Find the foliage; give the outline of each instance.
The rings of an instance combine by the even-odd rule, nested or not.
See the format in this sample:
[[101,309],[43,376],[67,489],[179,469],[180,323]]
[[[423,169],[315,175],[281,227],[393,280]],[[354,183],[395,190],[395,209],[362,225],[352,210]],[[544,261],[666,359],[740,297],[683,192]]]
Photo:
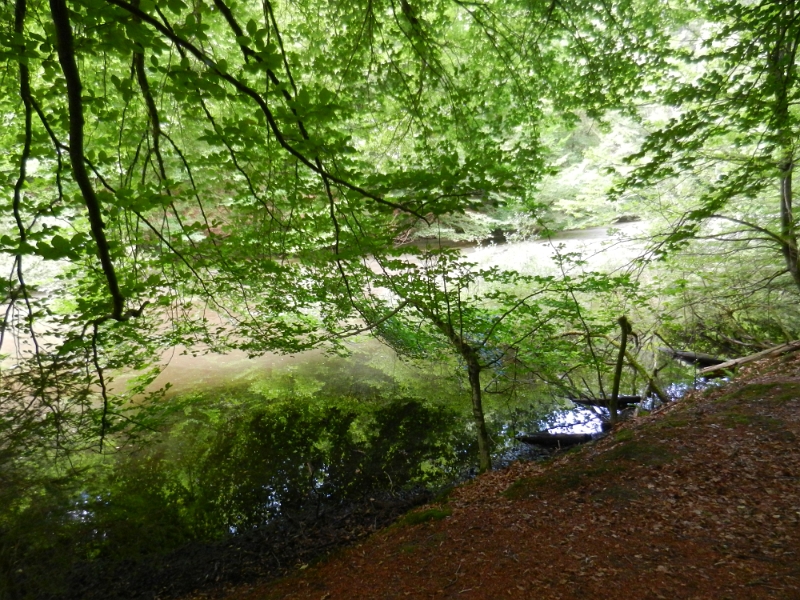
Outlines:
[[705,241],[702,246],[691,248],[660,263],[658,269],[651,269],[653,294],[658,296],[658,301],[653,303],[654,327],[673,348],[689,348],[724,357],[744,356],[797,338],[800,334],[800,318],[794,298],[797,292],[788,279],[778,280],[774,279],[775,257],[755,249],[744,249],[731,242]]
[[[8,309],[1,333],[32,344],[15,352],[3,369],[4,387],[32,390],[51,406],[53,380],[81,363],[91,367],[67,379],[82,390],[71,405],[46,409],[71,425],[57,427],[61,449],[82,445],[68,434],[91,430],[101,439],[124,421],[116,412],[110,377],[121,368],[139,369],[154,361],[164,348],[179,345],[197,350],[298,351],[334,340],[318,332],[318,310],[329,310],[328,330],[342,307],[324,307],[347,282],[340,262],[378,253],[418,222],[530,199],[533,184],[547,168],[539,134],[547,118],[573,119],[577,109],[596,116],[628,95],[641,95],[632,75],[657,71],[659,61],[610,56],[609,51],[621,43],[631,48],[668,43],[658,27],[672,12],[667,3],[626,2],[607,7],[580,0],[544,5],[496,0],[479,5],[454,1],[251,3],[128,2],[123,0],[19,1],[2,6],[0,46],[4,69],[2,185],[11,201],[0,240],[10,273],[0,289]],[[309,282],[309,273],[323,264],[339,273],[331,291]],[[72,414],[94,414],[96,389],[103,409],[92,429]],[[55,265],[43,282],[30,274],[44,262]],[[605,77],[585,77],[600,70]]]
[[[618,191],[643,193],[657,198],[665,184],[697,199],[688,205],[680,201],[675,211],[664,205],[665,216],[671,217],[672,227],[653,249],[657,256],[686,245],[691,238],[702,237],[738,242],[740,249],[768,247],[782,254],[784,269],[769,274],[774,278],[788,274],[790,283],[800,287],[797,264],[797,238],[792,187],[794,156],[797,134],[797,43],[800,38],[794,4],[768,1],[752,3],[702,2],[695,7],[695,26],[687,29],[685,39],[674,59],[675,66],[664,92],[664,101],[676,110],[673,119],[647,137],[640,151],[629,158],[636,168],[628,174]],[[710,219],[715,221],[710,228],[700,229],[701,224]]]
[[645,115],[634,118],[625,114],[611,113],[598,120],[584,116],[574,124],[556,123],[544,131],[545,146],[554,172],[543,178],[535,196],[537,203],[548,210],[537,209],[534,214],[551,228],[575,228],[608,225],[621,218],[643,217],[650,218],[658,214],[629,194],[612,203],[607,195],[616,181],[614,171],[624,167],[624,159],[638,150],[647,130],[641,120],[650,121]]

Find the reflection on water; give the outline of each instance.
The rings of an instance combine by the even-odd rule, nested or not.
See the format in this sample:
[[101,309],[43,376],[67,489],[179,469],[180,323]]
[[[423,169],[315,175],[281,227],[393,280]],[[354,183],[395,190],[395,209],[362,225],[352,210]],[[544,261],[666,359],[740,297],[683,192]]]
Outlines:
[[[128,452],[120,452],[110,475],[95,482],[93,488],[81,490],[69,513],[93,532],[88,535],[103,553],[125,543],[134,528],[143,553],[164,549],[184,540],[213,538],[265,528],[277,520],[301,523],[315,522],[337,511],[342,504],[380,495],[401,496],[413,488],[437,489],[475,474],[476,441],[468,403],[429,402],[418,398],[360,399],[314,395],[306,398],[269,398],[275,388],[252,386],[248,389],[182,397],[171,402],[180,409],[169,428]],[[546,422],[553,426],[587,426],[588,421],[564,411],[543,421],[544,408],[529,408],[493,412],[489,421],[496,467],[518,459],[539,460],[548,454],[513,439],[521,430]]]
[[724,377],[709,379],[701,377],[689,382],[675,382],[668,385],[666,391],[667,395],[673,400],[678,400],[682,398],[690,391],[695,390],[701,390],[718,387],[723,385],[730,381],[730,377]]
[[162,540],[167,530],[181,537],[214,538],[225,532],[235,533],[260,528],[279,518],[314,520],[344,502],[356,500],[384,490],[400,493],[411,486],[437,487],[457,477],[470,463],[473,437],[458,413],[449,408],[409,398],[374,404],[327,400],[284,400],[266,405],[253,395],[245,405],[231,406],[230,398],[218,397],[211,401],[195,398],[172,428],[160,439],[153,438],[147,447],[119,457],[114,478],[103,483],[104,491],[81,494],[80,514],[93,522],[92,526],[107,533],[107,545],[123,542],[118,520],[122,513],[129,524],[139,523],[144,537],[149,530]]
[[[557,249],[561,253],[583,253],[588,259],[587,267],[611,271],[632,258],[641,250],[641,242],[634,239],[648,227],[645,222],[617,224],[612,231],[607,226],[557,232],[551,238],[495,245],[456,244],[468,260],[483,268],[495,266],[506,269],[518,269],[525,273],[554,274],[559,272],[553,257]],[[295,355],[268,353],[251,359],[244,352],[234,351],[224,355],[202,354],[194,355],[176,347],[163,356],[163,371],[149,389],[154,391],[168,383],[172,386],[170,395],[198,389],[206,390],[248,381],[259,376],[316,362],[326,363],[336,359],[321,350],[310,351]],[[362,355],[376,353],[399,365],[400,361],[394,354],[376,341],[365,338],[350,344],[350,349]],[[618,233],[610,236],[609,231]]]
[[552,412],[544,419],[540,423],[540,431],[546,430],[551,433],[587,433],[592,434],[601,433],[603,421],[607,421],[607,416],[604,414],[603,418],[598,412],[579,406],[569,410],[561,410]]

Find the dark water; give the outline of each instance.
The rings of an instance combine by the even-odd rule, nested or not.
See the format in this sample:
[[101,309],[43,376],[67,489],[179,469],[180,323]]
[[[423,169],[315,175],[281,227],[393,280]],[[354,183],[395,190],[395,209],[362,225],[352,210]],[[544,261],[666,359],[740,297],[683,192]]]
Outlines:
[[[39,495],[31,488],[31,502],[13,515],[0,513],[0,598],[166,598],[188,593],[212,570],[216,585],[279,574],[386,525],[413,506],[431,500],[438,491],[475,474],[476,438],[464,403],[406,397],[360,399],[320,396],[321,389],[305,398],[265,398],[265,392],[239,391],[173,399],[162,430],[123,446],[113,455],[88,460],[73,475]],[[514,433],[534,425],[543,417],[539,409],[515,409],[507,413],[495,412],[490,424],[498,464],[526,455],[536,459],[536,452],[515,450]]]

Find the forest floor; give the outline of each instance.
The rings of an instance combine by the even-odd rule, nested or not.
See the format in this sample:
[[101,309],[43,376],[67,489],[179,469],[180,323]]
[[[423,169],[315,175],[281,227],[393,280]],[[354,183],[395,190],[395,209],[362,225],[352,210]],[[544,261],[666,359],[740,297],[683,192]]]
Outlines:
[[800,352],[779,359],[750,364],[735,380],[723,386],[696,392],[659,412],[623,423],[608,437],[541,463],[519,462],[503,470],[487,473],[457,488],[439,502],[422,507],[366,539],[281,579],[227,589],[223,597],[232,600],[316,599],[321,600],[452,598],[466,599],[537,598],[541,599],[678,598],[715,599],[800,598]]

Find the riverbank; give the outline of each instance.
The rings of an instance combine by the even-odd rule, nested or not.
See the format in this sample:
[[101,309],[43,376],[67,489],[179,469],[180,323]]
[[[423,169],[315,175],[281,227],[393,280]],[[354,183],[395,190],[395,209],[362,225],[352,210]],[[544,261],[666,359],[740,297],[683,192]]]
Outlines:
[[357,599],[396,598],[607,598],[612,597],[730,599],[747,598],[800,598],[800,448],[800,354],[748,365],[736,380],[723,387],[694,393],[663,411],[623,424],[609,437],[545,463],[516,463],[504,470],[488,473],[454,490],[446,499],[422,508],[365,541],[309,568],[304,565],[282,581],[195,594],[191,598],[220,597],[239,600],[273,600],[293,598]]

